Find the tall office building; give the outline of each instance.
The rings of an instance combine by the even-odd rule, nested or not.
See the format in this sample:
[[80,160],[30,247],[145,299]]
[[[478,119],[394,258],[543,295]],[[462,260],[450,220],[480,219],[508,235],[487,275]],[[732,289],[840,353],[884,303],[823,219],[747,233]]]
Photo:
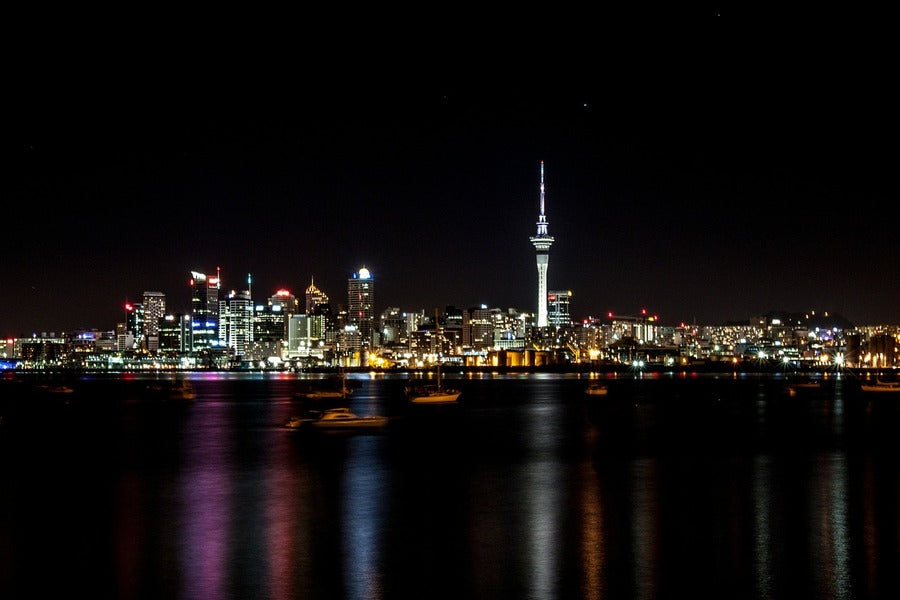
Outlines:
[[328,296],[314,285],[314,278],[311,277],[311,283],[305,292],[305,309],[307,316],[316,313],[316,307],[322,305],[326,305],[330,302]]
[[288,319],[290,315],[299,314],[299,300],[289,289],[281,288],[276,291],[274,295],[268,298],[268,306],[273,307],[279,306],[277,310],[283,313]]
[[191,319],[189,315],[175,314],[164,315],[160,321],[159,332],[158,331],[159,341],[158,350],[165,354],[178,354],[190,351]]
[[572,321],[570,313],[570,301],[572,296],[572,292],[568,290],[562,290],[558,291],[550,291],[548,295],[548,321],[550,325],[558,327],[568,327],[572,325]]
[[402,348],[407,342],[408,334],[406,326],[407,324],[406,314],[402,312],[399,307],[390,307],[382,312],[380,318],[380,330],[381,346],[391,348]]
[[555,239],[548,234],[548,224],[545,214],[544,163],[542,159],[540,163],[540,212],[537,224],[537,233],[529,239],[536,249],[536,260],[538,275],[538,296],[537,327],[548,327],[547,292],[547,273],[549,258],[549,249]]
[[241,292],[231,291],[225,300],[220,301],[219,316],[220,325],[219,330],[219,338],[220,346],[225,346],[231,348],[237,357],[243,357],[249,353],[253,339],[253,305],[250,291],[246,290]]
[[124,306],[125,312],[125,322],[121,324],[121,328],[117,326],[117,351],[133,350],[136,346],[138,340],[142,334],[143,312],[143,306],[139,303],[126,302]]
[[218,345],[219,300],[220,279],[218,272],[215,276],[193,271],[189,282],[191,289],[191,350],[196,352]]
[[466,325],[463,330],[463,345],[477,351],[489,349],[493,346],[493,332],[494,328],[493,315],[496,309],[490,309],[485,305],[481,305],[480,307],[468,309],[466,313]]
[[143,343],[146,350],[155,351],[159,349],[159,334],[160,320],[165,316],[166,298],[165,294],[161,292],[151,291],[145,291],[143,294],[143,307],[144,311],[143,330]]
[[367,267],[362,267],[358,272],[354,272],[348,282],[347,325],[354,326],[359,331],[360,347],[370,348],[373,343],[374,321],[374,281]]

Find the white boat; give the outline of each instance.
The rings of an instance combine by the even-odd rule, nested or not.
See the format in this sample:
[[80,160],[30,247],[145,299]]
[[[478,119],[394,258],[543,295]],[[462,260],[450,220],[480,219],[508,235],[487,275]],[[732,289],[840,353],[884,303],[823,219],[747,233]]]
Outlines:
[[876,379],[874,383],[861,383],[861,390],[865,392],[885,393],[886,392],[900,393],[900,382],[895,381],[889,382],[883,381]]
[[370,415],[360,416],[354,413],[349,408],[343,407],[324,410],[319,417],[308,422],[312,428],[320,430],[362,430],[383,429],[388,423],[388,417],[379,415]]
[[440,364],[438,363],[436,373],[436,384],[422,384],[424,383],[411,384],[407,386],[407,397],[411,403],[422,404],[444,404],[457,402],[461,392],[460,390],[444,388],[442,383],[441,370]]
[[594,382],[589,384],[585,390],[586,395],[599,396],[606,396],[608,393],[608,388],[606,385],[596,382]]

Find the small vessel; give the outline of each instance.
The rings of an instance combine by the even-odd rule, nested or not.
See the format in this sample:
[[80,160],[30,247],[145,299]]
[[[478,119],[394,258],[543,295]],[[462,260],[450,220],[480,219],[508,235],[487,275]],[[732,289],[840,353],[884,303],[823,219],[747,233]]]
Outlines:
[[191,383],[186,380],[182,380],[168,391],[168,398],[174,400],[192,400],[196,398],[196,393]]
[[388,417],[379,415],[369,415],[361,416],[356,414],[346,407],[341,407],[324,410],[318,418],[307,421],[299,418],[296,427],[301,427],[305,421],[314,429],[321,430],[372,430],[384,428],[388,423]]
[[608,393],[608,387],[604,384],[597,382],[592,382],[586,387],[585,392],[587,395],[596,396],[606,396]]
[[793,383],[792,382],[791,386],[797,389],[819,389],[822,387],[822,383],[819,381],[811,381],[804,381]]
[[74,388],[66,385],[52,385],[42,388],[47,392],[53,394],[69,394],[74,393]]
[[329,387],[326,385],[311,386],[306,389],[295,392],[293,398],[300,400],[306,399],[317,400],[325,400],[344,399],[350,396],[353,392],[352,388],[348,385],[345,372],[342,371],[339,388]]
[[813,380],[804,380],[790,383],[785,387],[785,391],[789,396],[793,397],[798,395],[798,393],[818,390],[822,388],[822,382]]
[[408,385],[406,391],[409,402],[417,404],[444,404],[457,402],[461,392],[460,390],[444,388],[442,383],[441,370],[440,364],[438,363],[436,373],[436,384],[412,383]]
[[896,381],[884,381],[877,379],[872,383],[861,383],[860,387],[863,392],[884,393],[900,393],[900,382]]
[[316,419],[302,417],[298,416],[293,416],[285,423],[285,427],[289,429],[296,430],[311,422]]
[[147,388],[154,396],[170,400],[192,400],[196,398],[196,392],[189,380],[181,379],[174,381],[160,381],[149,384]]

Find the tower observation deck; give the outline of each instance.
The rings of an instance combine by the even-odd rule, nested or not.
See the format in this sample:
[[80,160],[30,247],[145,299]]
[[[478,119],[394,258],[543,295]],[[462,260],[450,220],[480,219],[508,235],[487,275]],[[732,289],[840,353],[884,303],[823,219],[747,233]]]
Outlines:
[[540,211],[537,223],[537,233],[529,238],[536,251],[536,262],[538,274],[538,294],[537,327],[548,327],[548,310],[547,306],[548,298],[547,273],[549,258],[549,249],[555,239],[548,234],[548,222],[545,215],[544,163],[541,159],[540,166]]

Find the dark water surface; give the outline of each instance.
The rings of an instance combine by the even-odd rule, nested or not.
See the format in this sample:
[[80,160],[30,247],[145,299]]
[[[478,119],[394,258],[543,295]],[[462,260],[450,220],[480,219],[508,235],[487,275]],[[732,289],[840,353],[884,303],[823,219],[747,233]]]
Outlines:
[[0,598],[292,599],[297,598],[786,598],[833,599],[898,598],[898,547],[900,543],[900,399],[869,399],[845,376],[825,374],[823,388],[786,394],[785,375],[707,375],[673,374],[610,377],[608,397],[587,397],[578,374],[444,376],[463,391],[458,406],[412,406],[403,397],[404,376],[352,375],[356,390],[346,404],[359,413],[390,415],[390,426],[381,434],[311,435],[288,431],[282,424],[302,408],[292,396],[304,375],[190,374],[198,396],[193,402],[170,401],[147,392],[148,376],[82,377],[71,394],[49,394],[27,381],[0,382]]

